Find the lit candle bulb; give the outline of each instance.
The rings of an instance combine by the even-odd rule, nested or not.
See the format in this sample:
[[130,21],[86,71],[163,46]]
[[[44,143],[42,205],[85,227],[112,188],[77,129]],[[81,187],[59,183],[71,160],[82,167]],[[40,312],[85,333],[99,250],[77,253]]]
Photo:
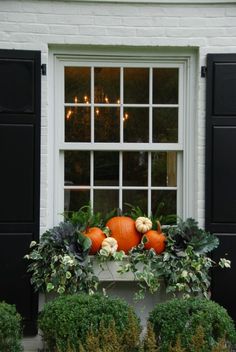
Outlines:
[[78,98],[79,97],[75,96],[74,101],[75,104],[79,103],[78,102]]
[[89,104],[88,98],[85,94],[84,99],[85,103],[88,104]]
[[105,96],[105,102],[108,103],[109,103],[109,100],[107,96]]
[[72,110],[68,110],[68,111],[66,115],[66,119],[69,120],[72,114]]
[[123,119],[125,122],[127,120],[129,116],[128,117],[128,113],[125,113]]
[[99,110],[98,107],[95,111],[97,116],[99,115]]
[[117,104],[120,104],[120,99],[118,99],[117,102]]

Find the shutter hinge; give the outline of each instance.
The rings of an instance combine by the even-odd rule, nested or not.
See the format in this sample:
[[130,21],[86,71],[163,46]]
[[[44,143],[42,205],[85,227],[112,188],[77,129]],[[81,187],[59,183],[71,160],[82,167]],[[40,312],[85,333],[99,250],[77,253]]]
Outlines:
[[207,67],[205,66],[201,66],[201,77],[204,78],[206,77],[207,73]]
[[41,67],[41,69],[42,75],[46,76],[47,70],[46,64],[42,64]]

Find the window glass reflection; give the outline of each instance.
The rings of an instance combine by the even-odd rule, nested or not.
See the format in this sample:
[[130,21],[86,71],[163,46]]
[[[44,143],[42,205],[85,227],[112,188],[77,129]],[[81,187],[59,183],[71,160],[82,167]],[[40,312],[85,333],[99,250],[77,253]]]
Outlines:
[[157,212],[157,216],[163,215],[163,216],[176,214],[177,211],[176,206],[176,195],[177,197],[176,191],[164,190],[154,190],[153,189],[151,198],[152,204],[152,214],[156,214]]
[[178,104],[178,69],[176,68],[155,68],[157,69],[153,69],[153,103],[156,104]]
[[124,131],[124,142],[144,143],[149,141],[149,109],[147,108],[125,108],[124,111],[123,121]]
[[97,103],[114,103],[119,104],[120,102],[120,69],[118,68],[112,68],[100,67],[94,69],[95,78],[94,97],[94,102]]
[[90,89],[91,73],[90,74],[91,69],[87,67],[65,67],[65,103],[89,103],[91,99]]
[[126,186],[147,186],[148,164],[148,156],[147,152],[141,152],[124,152],[123,155],[123,185]]
[[178,108],[154,108],[153,111],[153,142],[158,143],[177,143],[178,141]]
[[119,152],[110,152],[96,151],[98,152],[94,152],[94,185],[97,186],[118,186],[119,184]]
[[103,189],[105,190],[94,190],[94,210],[95,212],[99,212],[103,215],[105,215],[111,211],[112,210],[119,207],[119,191],[117,190],[109,190]]
[[149,69],[147,68],[125,68],[124,71],[124,103],[127,104],[145,104],[149,103]]
[[97,107],[94,112],[95,128],[95,142],[109,142],[111,143],[120,141],[120,113],[119,108],[109,107],[104,107],[106,108],[101,107]]
[[64,192],[64,211],[76,211],[86,204],[88,204],[90,199],[90,191],[86,189],[71,190],[67,189]]
[[91,109],[88,107],[76,107],[72,106],[74,107],[65,107],[65,142],[90,142],[91,140],[91,122],[90,113]]
[[90,152],[84,151],[65,151],[64,153],[65,167],[65,178],[64,176],[65,182],[65,186],[76,185],[89,185],[90,183]]
[[177,185],[177,154],[178,153],[170,151],[172,152],[160,152],[152,153],[152,186],[157,186],[176,187]]

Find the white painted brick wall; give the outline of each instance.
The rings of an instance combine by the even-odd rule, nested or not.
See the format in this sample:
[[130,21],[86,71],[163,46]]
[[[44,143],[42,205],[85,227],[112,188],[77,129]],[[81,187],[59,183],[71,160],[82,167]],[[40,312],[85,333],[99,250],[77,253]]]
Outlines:
[[[0,5],[0,48],[42,50],[42,62],[48,63],[48,44],[89,44],[93,45],[166,46],[170,47],[187,46],[199,47],[199,66],[205,65],[206,53],[223,52],[227,53],[236,52],[236,4],[219,5],[165,5],[151,4],[83,3],[71,1],[59,1],[11,0],[5,1],[1,0]],[[52,210],[47,208],[48,167],[47,156],[49,151],[48,134],[49,105],[48,96],[48,76],[42,78],[42,129],[41,208],[41,232],[48,226],[49,212]],[[196,148],[198,169],[197,186],[197,214],[199,222],[203,225],[204,203],[204,154],[205,80],[197,76],[199,94],[198,115],[198,139]]]
[[[165,5],[151,4],[83,3],[71,1],[58,1],[14,0],[0,0],[0,49],[19,49],[42,50],[42,62],[48,64],[48,44],[67,44],[116,45],[136,46],[199,47],[199,73],[200,66],[206,64],[206,53],[236,53],[236,4],[219,5]],[[200,225],[204,225],[204,167],[205,103],[205,79],[201,79],[199,74],[196,78],[199,96],[198,106],[197,127],[196,164],[198,165],[196,194],[197,200],[197,215]],[[50,211],[47,206],[48,182],[48,157],[50,142],[48,138],[48,122],[51,117],[49,113],[50,102],[48,98],[48,75],[42,78],[42,119],[41,194],[41,229],[42,233],[49,225]]]

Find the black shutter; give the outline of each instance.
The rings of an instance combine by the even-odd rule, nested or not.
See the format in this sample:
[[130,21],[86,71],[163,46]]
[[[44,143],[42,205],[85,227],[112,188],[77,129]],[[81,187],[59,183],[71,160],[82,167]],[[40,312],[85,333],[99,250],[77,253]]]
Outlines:
[[0,299],[15,305],[17,309],[24,319],[24,331],[26,335],[32,335],[37,333],[36,322],[38,307],[38,296],[33,292],[26,269],[28,263],[22,258],[29,250],[29,245],[32,240],[39,240],[39,212],[40,190],[40,121],[41,91],[40,52],[34,51],[0,50],[0,252],[0,275],[1,279],[0,292]]
[[236,233],[236,164],[235,160],[236,150],[236,55],[231,54],[227,55],[215,54],[209,54],[207,68],[207,103],[206,126],[206,225],[207,229],[213,232]]
[[221,257],[226,257],[232,261],[232,269],[213,270],[212,275],[212,298],[225,307],[236,322],[236,308],[235,304],[236,290],[235,284],[236,270],[235,256],[236,250],[236,54],[209,54],[207,62],[207,100],[206,123],[206,187],[205,191],[206,201],[206,229],[219,235],[220,245],[213,255],[213,259],[217,260]]

